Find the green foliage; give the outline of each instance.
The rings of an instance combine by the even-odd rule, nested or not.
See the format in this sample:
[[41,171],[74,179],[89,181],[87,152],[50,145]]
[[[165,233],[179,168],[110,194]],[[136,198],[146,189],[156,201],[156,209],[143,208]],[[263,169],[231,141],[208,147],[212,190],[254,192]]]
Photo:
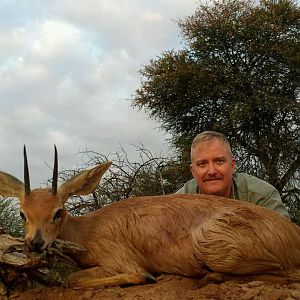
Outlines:
[[5,231],[6,232],[14,236],[19,236],[23,235],[23,227],[21,219],[19,215],[19,212],[18,203],[15,199],[11,198],[2,198],[1,196],[0,203],[0,225]]
[[289,0],[265,0],[258,3],[246,0],[215,1],[210,5],[201,5],[192,16],[178,22],[186,44],[185,50],[167,51],[141,70],[142,78],[141,87],[137,90],[133,100],[133,106],[143,109],[152,117],[160,121],[164,129],[172,134],[172,141],[187,163],[189,159],[188,151],[192,138],[198,133],[205,130],[215,130],[223,133],[229,138],[239,163],[239,169],[254,174],[268,181],[278,189],[287,203],[300,196],[299,178],[300,160],[300,8],[296,2]]

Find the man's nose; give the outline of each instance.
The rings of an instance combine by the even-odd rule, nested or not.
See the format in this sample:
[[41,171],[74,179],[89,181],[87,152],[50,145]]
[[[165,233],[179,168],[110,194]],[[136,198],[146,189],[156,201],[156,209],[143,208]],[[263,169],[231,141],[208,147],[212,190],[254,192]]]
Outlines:
[[209,164],[208,174],[210,175],[214,175],[218,172],[217,171],[215,167],[214,164]]

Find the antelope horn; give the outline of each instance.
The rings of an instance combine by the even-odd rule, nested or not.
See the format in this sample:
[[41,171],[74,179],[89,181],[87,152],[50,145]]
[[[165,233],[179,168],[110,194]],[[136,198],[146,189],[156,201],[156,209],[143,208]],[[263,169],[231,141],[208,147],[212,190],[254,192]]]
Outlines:
[[52,182],[52,194],[55,195],[57,194],[57,190],[58,174],[58,166],[57,149],[55,144],[54,147],[55,152],[54,161],[53,175]]
[[29,171],[27,158],[26,147],[24,144],[23,155],[24,153],[24,179],[25,191],[25,195],[29,195],[31,191],[30,188],[30,184]]

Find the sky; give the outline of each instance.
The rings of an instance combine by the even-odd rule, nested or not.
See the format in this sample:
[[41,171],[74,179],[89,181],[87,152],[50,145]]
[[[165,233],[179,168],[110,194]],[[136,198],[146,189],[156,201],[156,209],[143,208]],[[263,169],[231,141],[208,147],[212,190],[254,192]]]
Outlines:
[[53,145],[58,146],[59,170],[77,168],[82,163],[80,152],[86,149],[106,155],[119,151],[121,145],[129,153],[137,150],[133,146],[142,143],[146,148],[155,153],[166,153],[168,149],[168,135],[159,128],[159,123],[149,119],[145,112],[132,108],[130,100],[136,89],[140,87],[141,76],[138,71],[166,50],[179,49],[184,46],[176,20],[184,18],[194,13],[199,0],[77,0],[0,0],[0,139],[0,170],[12,174],[23,181],[23,145],[26,144],[30,170],[31,187],[43,186],[51,176],[49,165],[53,164]]

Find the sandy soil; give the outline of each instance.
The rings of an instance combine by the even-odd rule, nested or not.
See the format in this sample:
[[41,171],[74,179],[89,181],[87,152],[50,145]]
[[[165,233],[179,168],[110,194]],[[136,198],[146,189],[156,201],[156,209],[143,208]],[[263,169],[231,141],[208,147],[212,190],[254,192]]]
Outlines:
[[158,283],[135,286],[125,287],[114,287],[94,289],[76,289],[60,287],[50,288],[40,288],[25,292],[13,294],[8,299],[37,300],[41,299],[62,300],[106,299],[115,300],[180,300],[185,299],[189,300],[208,299],[225,300],[230,299],[239,300],[262,299],[267,300],[296,299],[300,299],[300,284],[295,284],[284,285],[267,283],[259,281],[246,282],[241,280],[234,280],[219,284],[209,284],[203,287],[199,287],[198,280],[172,275],[161,275],[158,279]]

